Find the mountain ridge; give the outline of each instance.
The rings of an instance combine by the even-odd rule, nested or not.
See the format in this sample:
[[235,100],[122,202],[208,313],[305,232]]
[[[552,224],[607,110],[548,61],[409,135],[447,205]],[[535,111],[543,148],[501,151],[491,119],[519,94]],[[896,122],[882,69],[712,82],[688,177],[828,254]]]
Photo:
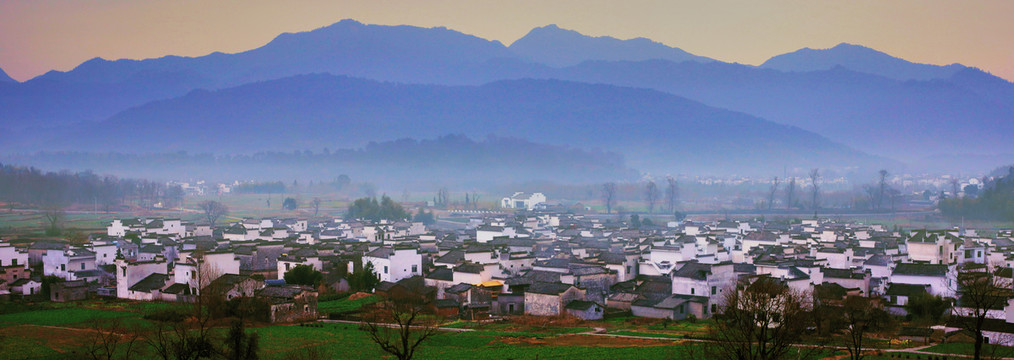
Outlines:
[[48,150],[107,151],[125,147],[144,152],[176,151],[240,153],[254,151],[286,151],[340,144],[356,146],[366,141],[386,141],[404,137],[437,137],[451,129],[469,137],[508,136],[551,145],[598,149],[623,154],[634,168],[655,172],[699,169],[703,172],[734,171],[746,172],[778,162],[777,168],[821,163],[850,169],[871,163],[892,162],[848,148],[812,133],[740,113],[710,107],[688,99],[653,90],[555,80],[505,80],[478,86],[448,86],[393,83],[314,73],[213,91],[196,90],[182,97],[152,103],[127,110],[98,124],[83,124],[53,138],[38,140],[38,144],[59,144],[66,149],[52,147]]
[[663,59],[676,62],[689,61],[709,62],[714,60],[709,58],[692,54],[676,47],[672,47],[643,37],[623,40],[608,36],[591,37],[572,30],[561,28],[554,24],[534,28],[525,35],[512,43],[508,48],[523,59],[555,67],[563,67],[576,65],[586,61],[604,60],[609,61],[635,61],[653,59]]
[[[971,67],[963,67],[947,79],[904,80],[858,71],[839,64],[824,70],[789,72],[761,67],[720,62],[673,61],[656,59],[635,61],[587,60],[563,69],[524,60],[502,44],[444,28],[366,25],[350,19],[307,32],[282,34],[260,48],[234,54],[214,53],[194,58],[173,56],[144,60],[114,60],[93,59],[66,73],[55,72],[26,82],[0,86],[0,108],[6,109],[0,125],[9,138],[35,131],[49,131],[71,123],[101,121],[133,107],[182,96],[198,89],[215,90],[309,73],[327,73],[409,84],[464,85],[472,86],[508,79],[554,79],[652,89],[811,131],[866,152],[907,161],[943,152],[992,154],[1014,152],[1012,145],[998,136],[1014,131],[1014,84]],[[891,57],[871,49],[842,44],[843,50]],[[548,31],[591,40],[598,39],[554,27]]]
[[12,78],[1,68],[0,69],[0,83],[18,83],[18,81]]
[[855,71],[873,74],[898,80],[922,80],[945,79],[968,67],[957,63],[948,65],[935,65],[918,63],[903,59],[865,46],[846,43],[840,43],[834,47],[826,49],[819,49],[803,48],[793,52],[777,55],[764,62],[758,67],[790,72],[800,72],[828,70],[836,66],[841,66]]

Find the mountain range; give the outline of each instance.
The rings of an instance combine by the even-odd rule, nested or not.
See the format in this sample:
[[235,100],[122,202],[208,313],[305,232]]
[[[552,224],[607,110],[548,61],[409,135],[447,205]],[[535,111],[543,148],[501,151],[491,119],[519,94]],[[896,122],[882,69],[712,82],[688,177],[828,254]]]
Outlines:
[[[774,57],[758,67],[717,61],[645,39],[621,40],[609,37],[591,37],[552,25],[538,28],[509,46],[444,28],[367,25],[345,19],[333,25],[303,33],[283,34],[260,48],[234,54],[215,53],[194,58],[173,56],[143,60],[90,60],[67,72],[51,72],[22,83],[0,81],[0,108],[6,109],[0,121],[0,149],[6,152],[47,150],[88,145],[90,140],[133,142],[137,151],[209,146],[205,143],[187,144],[171,138],[152,142],[144,132],[164,130],[215,139],[222,132],[201,132],[229,124],[234,135],[254,142],[238,147],[226,140],[218,151],[249,151],[252,143],[267,149],[298,148],[319,142],[294,133],[281,144],[254,140],[276,136],[275,130],[286,128],[279,119],[293,119],[293,128],[312,133],[312,126],[326,126],[355,141],[394,139],[401,130],[384,129],[363,123],[330,123],[320,120],[355,116],[358,111],[432,136],[461,132],[474,137],[516,130],[502,123],[518,116],[570,126],[584,137],[591,126],[602,126],[616,138],[631,142],[645,135],[644,147],[626,148],[624,143],[598,137],[581,138],[552,124],[544,136],[535,125],[525,129],[522,138],[554,144],[622,151],[635,167],[686,155],[683,164],[733,172],[745,159],[770,168],[815,163],[773,154],[791,154],[817,144],[799,139],[818,139],[839,164],[870,167],[888,157],[932,167],[931,156],[967,154],[979,160],[1014,153],[1014,145],[1004,136],[1014,130],[1014,84],[963,64],[940,66],[912,63],[865,47],[843,44],[824,50],[805,49]],[[295,107],[298,99],[279,100],[270,97],[296,94],[331,102],[357,95],[326,86],[395,90],[399,96],[415,96],[405,101],[378,93],[339,109],[325,104],[305,104],[305,116]],[[727,143],[725,148],[707,144],[746,123],[765,124],[763,135]],[[592,106],[602,114],[619,113],[633,126],[614,128],[581,106]],[[58,146],[51,143],[72,124],[74,131],[100,137],[92,139],[62,139]],[[700,147],[690,154],[660,144],[679,142]],[[577,93],[575,99],[554,97],[548,90],[560,88]],[[493,88],[512,94],[508,99],[497,99]],[[549,97],[563,102],[555,107],[538,100]],[[311,75],[325,73],[379,81]],[[643,129],[665,129],[669,139]],[[246,114],[246,122],[239,122],[232,113]],[[125,138],[101,137],[108,130]],[[628,96],[611,102],[606,94]],[[673,111],[675,103],[693,111]],[[999,164],[966,163],[971,168]],[[757,139],[779,139],[781,146]],[[860,158],[874,161],[866,165],[852,161]],[[604,84],[582,89],[578,83]],[[391,110],[378,111],[382,99]],[[631,93],[656,100],[636,100]],[[566,80],[540,82],[520,79]],[[274,91],[264,85],[287,87]],[[754,152],[772,146],[779,150]],[[633,116],[649,119],[638,123]]]
[[451,130],[474,139],[490,135],[523,139],[542,144],[609,151],[624,154],[630,165],[640,170],[661,173],[762,173],[770,168],[821,166],[848,170],[869,163],[890,164],[890,161],[852,150],[816,134],[736,112],[711,107],[678,96],[652,90],[554,80],[504,80],[477,86],[453,86],[391,83],[325,74],[300,75],[215,91],[197,90],[182,97],[152,103],[126,110],[102,122],[75,125],[51,133],[41,140],[49,150],[104,152],[141,148],[148,152],[176,152],[246,153],[345,146],[362,146],[371,141],[389,141],[404,138],[435,138]]
[[672,47],[644,38],[622,40],[607,36],[599,37],[586,36],[575,31],[559,28],[556,24],[532,29],[528,34],[512,43],[508,49],[522,59],[535,63],[556,67],[564,67],[576,65],[586,61],[600,60],[605,61],[637,61],[657,59],[678,62],[688,61],[707,62],[715,61],[710,58],[694,55],[681,49]]
[[913,63],[861,45],[842,43],[828,49],[815,49],[805,48],[789,53],[775,56],[764,62],[759,67],[789,72],[804,72],[828,70],[839,67],[898,80],[928,80],[949,78],[968,68],[960,64],[952,64],[944,66],[927,64]]

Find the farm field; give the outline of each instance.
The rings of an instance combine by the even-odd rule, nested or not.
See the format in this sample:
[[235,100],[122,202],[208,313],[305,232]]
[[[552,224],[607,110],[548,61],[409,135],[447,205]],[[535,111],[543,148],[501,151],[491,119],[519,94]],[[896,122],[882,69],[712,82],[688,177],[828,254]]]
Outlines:
[[[510,321],[485,323],[458,321],[447,322],[441,327],[465,330],[441,332],[426,342],[416,354],[416,359],[473,359],[477,358],[530,359],[614,359],[627,358],[650,359],[692,359],[701,343],[686,339],[697,337],[707,330],[710,321],[682,322],[666,322],[628,317],[613,318],[601,321],[553,320],[522,316]],[[91,300],[76,303],[0,304],[0,359],[77,359],[83,356],[82,352],[96,323],[116,322],[128,329],[137,329],[143,333],[155,324],[145,316],[160,311],[187,306],[178,304],[104,300]],[[373,359],[386,357],[356,323],[319,322],[303,324],[251,324],[246,331],[259,334],[261,359],[313,359],[318,358]],[[373,295],[352,300],[343,299],[320,302],[322,312],[353,312],[376,300]],[[938,354],[965,354],[970,350],[970,344],[941,344],[921,350]],[[215,334],[223,338],[227,330],[228,320],[219,321]],[[907,353],[884,353],[870,359],[887,359]],[[148,351],[137,359],[153,358],[154,353]],[[843,355],[841,352],[825,352],[821,356]],[[927,354],[913,354],[913,358],[928,358]]]
[[[579,357],[589,359],[641,358],[679,358],[686,345],[672,341],[613,339],[573,334],[593,330],[589,328],[550,328],[545,331],[512,331],[512,327],[500,324],[487,329],[465,332],[442,332],[425,344],[418,353],[418,359],[452,359],[485,357],[523,359],[558,359]],[[79,358],[91,324],[117,318],[126,326],[136,328],[151,324],[143,315],[179,305],[158,303],[88,301],[75,304],[50,304],[28,307],[8,305],[3,308],[4,314],[0,314],[0,359],[56,359]],[[355,324],[339,323],[317,323],[312,326],[290,325],[261,325],[247,329],[260,335],[262,359],[306,358],[316,356],[324,358],[375,359],[384,355]],[[365,298],[348,302],[363,303],[372,299]],[[337,308],[349,308],[351,303]]]

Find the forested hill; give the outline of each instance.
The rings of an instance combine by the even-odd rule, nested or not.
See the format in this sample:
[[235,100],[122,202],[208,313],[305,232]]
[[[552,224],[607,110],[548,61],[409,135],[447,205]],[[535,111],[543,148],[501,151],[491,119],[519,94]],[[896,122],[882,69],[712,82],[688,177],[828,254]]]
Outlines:
[[590,182],[606,180],[637,179],[638,172],[627,167],[622,156],[615,153],[583,150],[535,143],[513,138],[489,137],[477,141],[461,135],[446,135],[431,139],[418,140],[406,138],[390,141],[368,143],[362,147],[338,149],[339,143],[327,144],[315,151],[261,152],[244,155],[191,154],[184,152],[137,154],[87,152],[51,152],[9,156],[7,161],[34,165],[48,169],[90,169],[96,172],[128,177],[143,176],[167,180],[201,179],[226,182],[238,180],[275,181],[279,180],[322,181],[334,179],[341,174],[349,174],[360,180],[367,179],[380,185],[419,188],[436,186],[480,184],[484,186],[529,181]]

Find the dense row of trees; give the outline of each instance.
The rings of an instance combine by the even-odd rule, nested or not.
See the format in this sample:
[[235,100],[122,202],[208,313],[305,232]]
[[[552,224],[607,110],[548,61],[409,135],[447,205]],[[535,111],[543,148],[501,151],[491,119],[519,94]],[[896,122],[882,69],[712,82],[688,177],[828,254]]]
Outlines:
[[64,207],[73,204],[90,204],[104,211],[109,211],[121,205],[135,205],[144,208],[151,208],[160,203],[164,207],[175,207],[182,203],[184,194],[180,186],[171,186],[146,180],[122,179],[111,176],[100,176],[89,171],[76,173],[66,171],[58,172],[44,172],[39,169],[0,164],[0,201],[6,202],[12,207],[16,204],[27,206],[50,208]]
[[1014,220],[1014,167],[1010,167],[1007,175],[985,183],[982,192],[976,197],[967,196],[961,197],[954,196],[948,199],[944,199],[939,202],[939,207],[943,215],[953,219],[959,218],[989,220],[1002,220],[1009,221]]
[[232,191],[236,193],[245,194],[252,193],[265,194],[284,193],[286,190],[286,185],[280,181],[274,182],[254,182],[242,183],[233,187]]
[[405,220],[409,218],[409,214],[401,205],[384,194],[379,202],[375,197],[368,197],[357,199],[350,205],[346,214],[346,219],[360,219],[373,221],[388,220],[394,221]]

